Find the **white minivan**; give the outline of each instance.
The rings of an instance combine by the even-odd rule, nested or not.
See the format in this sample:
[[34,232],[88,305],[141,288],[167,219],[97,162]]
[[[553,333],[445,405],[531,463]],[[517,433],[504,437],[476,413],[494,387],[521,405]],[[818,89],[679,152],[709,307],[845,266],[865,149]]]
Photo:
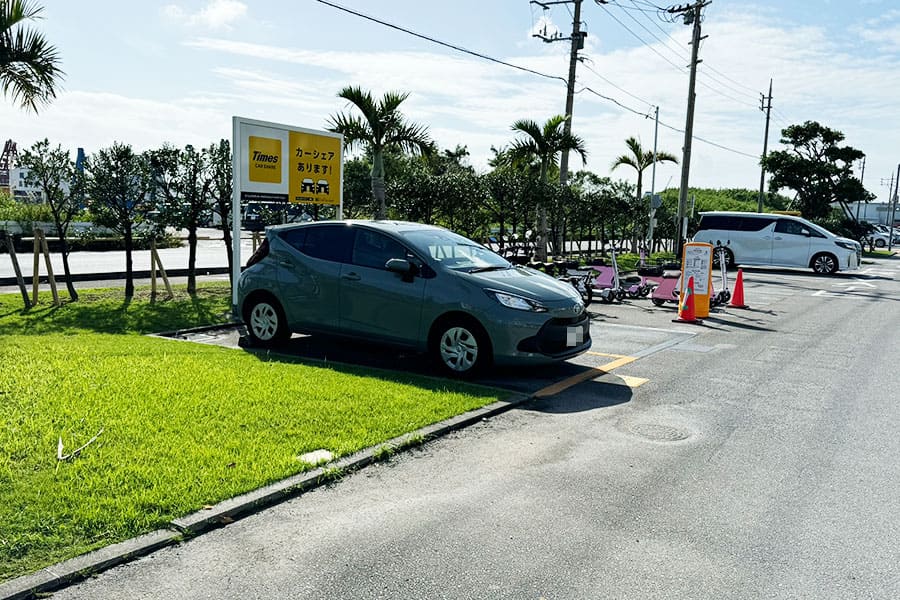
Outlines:
[[723,211],[719,212],[702,212],[698,230],[693,237],[694,241],[726,246],[726,259],[728,266],[745,265],[809,268],[819,274],[831,274],[841,270],[855,270],[859,268],[862,250],[860,244],[852,239],[840,237],[800,217],[784,214],[732,212]]

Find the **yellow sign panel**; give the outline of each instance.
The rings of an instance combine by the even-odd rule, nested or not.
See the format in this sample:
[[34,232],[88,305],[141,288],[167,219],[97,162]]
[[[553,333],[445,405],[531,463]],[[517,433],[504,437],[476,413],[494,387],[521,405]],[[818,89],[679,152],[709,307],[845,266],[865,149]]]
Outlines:
[[282,165],[283,157],[281,140],[250,135],[249,140],[249,180],[255,182],[271,183],[280,184],[282,180]]
[[693,288],[696,317],[709,317],[710,298],[712,293],[712,255],[713,245],[699,242],[689,242],[683,248],[680,303],[684,300],[684,290],[691,276],[695,279]]
[[289,131],[290,156],[289,197],[290,202],[331,205],[339,205],[341,196],[341,141],[340,137],[326,136],[307,132]]

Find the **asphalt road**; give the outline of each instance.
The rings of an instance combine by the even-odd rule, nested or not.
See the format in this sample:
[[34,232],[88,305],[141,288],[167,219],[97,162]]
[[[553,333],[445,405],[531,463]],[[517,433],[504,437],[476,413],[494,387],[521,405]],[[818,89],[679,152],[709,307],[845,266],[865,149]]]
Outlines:
[[749,311],[717,310],[701,325],[673,324],[673,305],[657,309],[644,299],[620,305],[595,305],[594,352],[581,367],[619,354],[636,360],[561,391],[346,477],[339,482],[54,593],[55,599],[490,598],[744,598],[894,599],[900,597],[900,435],[900,408],[896,399],[900,355],[900,259],[877,261],[860,273],[829,278],[784,270],[744,270]]

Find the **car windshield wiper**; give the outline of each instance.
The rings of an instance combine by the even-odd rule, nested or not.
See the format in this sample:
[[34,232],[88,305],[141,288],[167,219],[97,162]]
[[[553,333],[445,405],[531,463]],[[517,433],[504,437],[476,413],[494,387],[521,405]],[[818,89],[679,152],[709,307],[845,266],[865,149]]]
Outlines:
[[509,265],[502,266],[500,265],[491,265],[493,266],[478,267],[471,269],[468,273],[478,273],[499,270],[506,270],[512,267]]

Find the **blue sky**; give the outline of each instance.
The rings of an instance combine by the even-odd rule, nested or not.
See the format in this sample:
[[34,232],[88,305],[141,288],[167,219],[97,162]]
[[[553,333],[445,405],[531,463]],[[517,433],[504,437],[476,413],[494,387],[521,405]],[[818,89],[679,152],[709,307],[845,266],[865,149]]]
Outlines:
[[[565,85],[568,66],[568,43],[545,44],[531,35],[540,27],[571,31],[570,5],[555,5],[548,12],[524,0],[457,0],[453,2],[338,0],[334,3],[452,44],[551,76],[540,77],[445,48],[312,0],[79,1],[43,0],[44,18],[35,24],[60,51],[66,76],[58,101],[36,116],[0,102],[1,137],[25,147],[45,137],[72,150],[81,145],[89,153],[119,140],[143,150],[166,142],[204,146],[229,135],[233,115],[315,129],[325,128],[328,116],[348,107],[334,95],[344,85],[359,85],[379,93],[392,89],[411,92],[403,110],[411,120],[427,125],[441,148],[467,145],[473,166],[483,171],[492,146],[502,147],[515,138],[509,126],[520,117],[542,121],[565,110]],[[764,124],[758,96],[775,79],[770,148],[778,148],[781,127],[811,119],[843,132],[847,142],[867,153],[864,184],[883,201],[888,189],[880,183],[897,169],[897,99],[900,95],[900,6],[893,0],[713,0],[705,12],[694,133],[708,142],[694,141],[691,165],[691,186],[758,188]],[[685,115],[690,27],[661,20],[649,0],[615,0],[604,6],[584,0],[581,19],[588,36],[579,69],[572,130],[587,140],[588,170],[634,181],[627,168],[610,172],[611,162],[625,150],[624,139],[633,135],[652,148],[654,121],[643,116],[660,106],[659,148],[681,156]],[[680,166],[658,167],[656,188],[679,185]]]

